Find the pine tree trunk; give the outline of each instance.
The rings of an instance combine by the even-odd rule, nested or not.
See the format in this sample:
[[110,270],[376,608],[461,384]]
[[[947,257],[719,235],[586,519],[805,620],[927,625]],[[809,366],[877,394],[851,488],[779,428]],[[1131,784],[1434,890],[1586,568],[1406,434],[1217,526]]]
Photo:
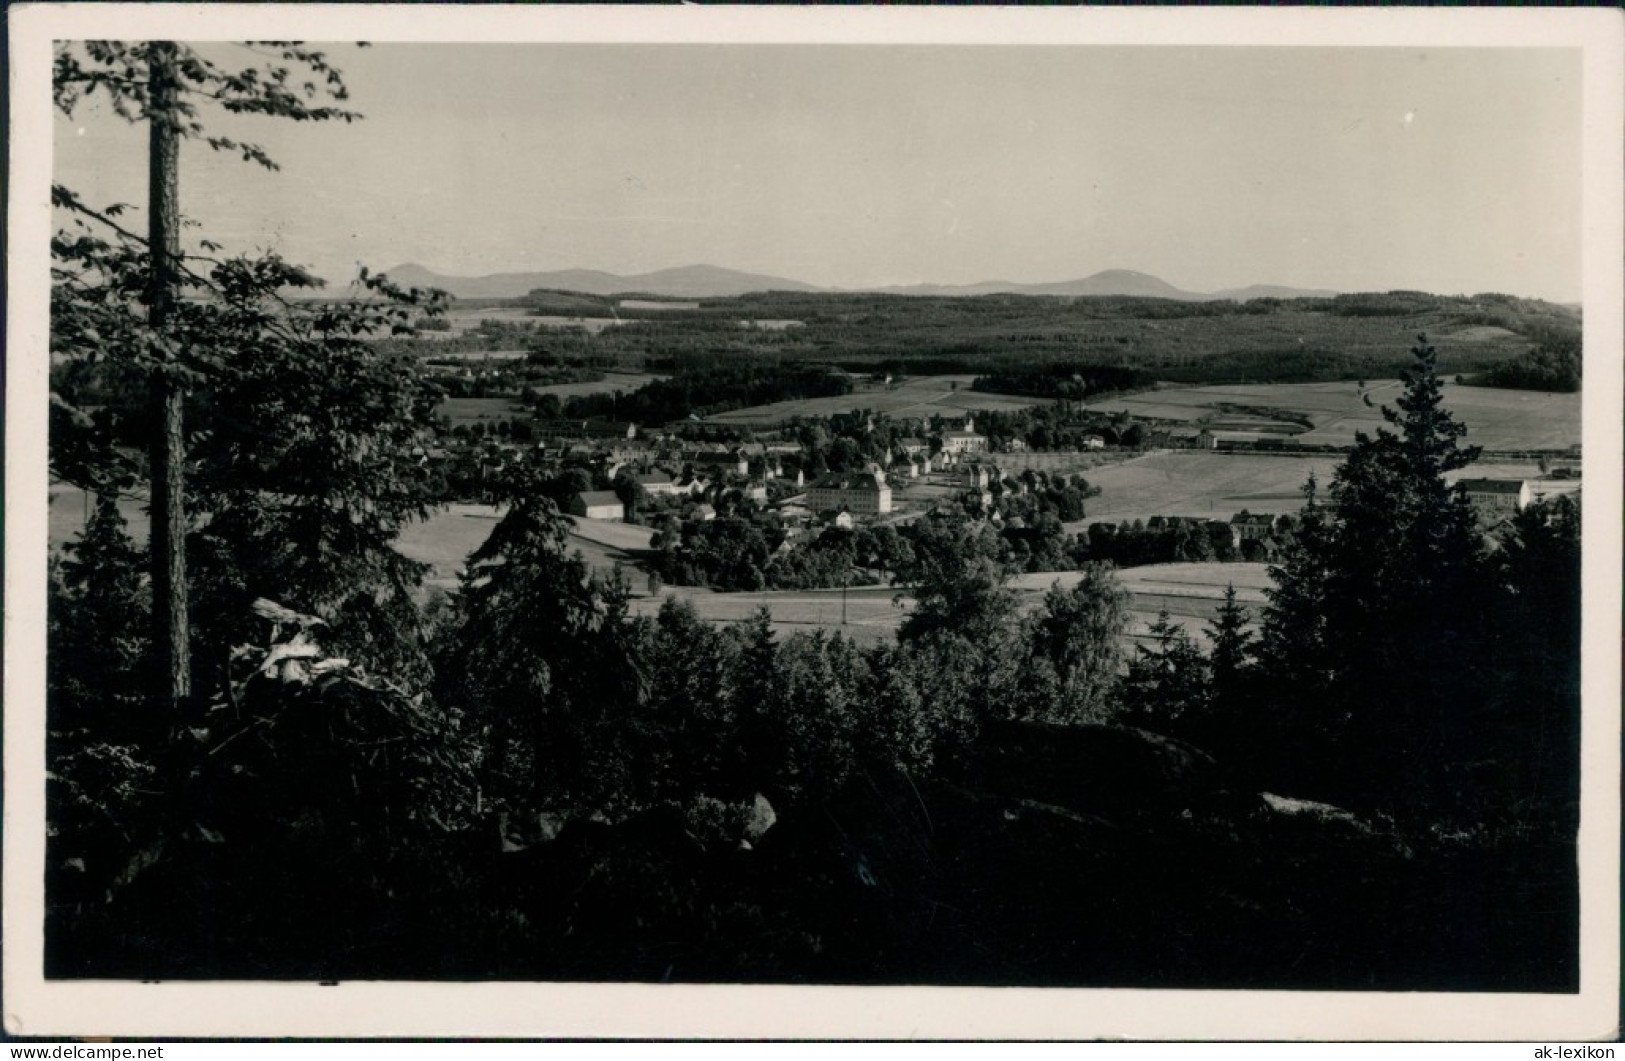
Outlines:
[[[158,369],[152,376],[151,399],[155,428],[149,453],[151,473],[151,552],[154,610],[154,640],[160,664],[160,693],[172,709],[190,695],[188,591],[185,558],[182,390],[169,373]],[[178,116],[176,112],[175,45],[166,41],[151,44],[149,121],[149,243],[152,266],[149,318],[154,333],[161,336],[167,327],[179,290]]]

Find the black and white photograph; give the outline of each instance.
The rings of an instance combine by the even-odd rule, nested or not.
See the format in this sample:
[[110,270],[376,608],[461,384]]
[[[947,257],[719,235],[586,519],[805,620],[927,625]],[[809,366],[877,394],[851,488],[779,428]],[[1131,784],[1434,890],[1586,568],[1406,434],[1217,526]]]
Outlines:
[[1620,32],[1605,12],[489,10],[67,6],[14,13],[12,167],[8,280],[5,925],[8,1034],[330,1034],[429,1035],[1063,1038],[1573,1038],[1616,1034],[1619,978]]

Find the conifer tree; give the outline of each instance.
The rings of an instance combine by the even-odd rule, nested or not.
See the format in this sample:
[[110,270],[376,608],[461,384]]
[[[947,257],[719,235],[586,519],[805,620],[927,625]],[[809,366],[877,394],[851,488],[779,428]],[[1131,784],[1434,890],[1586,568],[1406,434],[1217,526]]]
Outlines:
[[1426,815],[1453,802],[1464,765],[1477,757],[1487,670],[1482,656],[1492,588],[1484,560],[1484,544],[1470,506],[1445,477],[1475,460],[1478,450],[1461,444],[1467,428],[1442,406],[1435,350],[1421,337],[1396,408],[1383,411],[1393,428],[1357,436],[1355,446],[1333,477],[1325,509],[1311,501],[1275,575],[1258,649],[1280,724],[1281,748],[1315,749],[1294,759],[1309,784],[1326,786],[1328,796]]
[[1234,583],[1229,583],[1223,601],[1214,620],[1208,624],[1212,646],[1210,654],[1211,692],[1214,714],[1228,721],[1238,721],[1245,705],[1246,685],[1250,668],[1250,654],[1253,638],[1247,627],[1250,618],[1247,611],[1238,603]]
[[[155,644],[163,677],[162,694],[172,708],[190,696],[192,679],[186,548],[184,395],[194,378],[184,328],[180,328],[182,285],[198,278],[187,268],[180,243],[179,150],[182,139],[199,139],[215,150],[239,153],[245,159],[273,169],[276,165],[261,147],[208,131],[198,118],[200,104],[211,104],[230,114],[256,114],[305,121],[352,120],[358,115],[337,105],[348,97],[342,78],[322,54],[292,42],[266,42],[271,63],[232,72],[191,47],[168,41],[139,42],[92,41],[59,43],[53,61],[53,95],[57,108],[69,116],[85,98],[105,93],[115,114],[130,122],[146,122],[149,134],[148,226],[142,250],[146,273],[138,290],[145,306],[146,330],[125,354],[147,369],[152,390],[148,452],[152,505],[151,547]],[[95,212],[66,188],[53,188],[53,204],[93,220],[134,242],[137,238],[116,223],[117,210]],[[92,325],[75,330],[92,344],[76,349],[61,333],[53,334],[53,351],[94,356],[98,337]],[[81,289],[91,289],[109,278],[80,273],[73,278]],[[296,88],[300,74],[310,78],[302,92]],[[61,238],[53,243],[54,251],[70,244]]]
[[1209,663],[1188,633],[1174,621],[1165,607],[1149,627],[1150,645],[1138,644],[1123,681],[1121,695],[1125,722],[1150,729],[1187,737],[1192,724],[1199,725],[1207,717],[1209,702]]

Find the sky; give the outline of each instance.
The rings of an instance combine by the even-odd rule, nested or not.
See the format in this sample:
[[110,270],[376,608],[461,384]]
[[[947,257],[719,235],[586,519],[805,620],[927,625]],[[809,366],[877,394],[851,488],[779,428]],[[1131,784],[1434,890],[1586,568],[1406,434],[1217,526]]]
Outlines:
[[[283,168],[274,174],[192,142],[182,151],[181,204],[200,234],[236,250],[274,249],[334,281],[412,261],[452,276],[582,267],[624,274],[704,263],[835,287],[1074,280],[1106,269],[1137,269],[1194,292],[1266,283],[1349,291],[1409,288],[1448,294],[1490,291],[1579,302],[1581,246],[1581,54],[1575,49],[1039,46],[729,45],[337,44],[328,49],[364,119],[354,123],[297,123],[203,113],[206,124],[263,144]],[[89,100],[55,122],[53,175],[93,203],[145,201],[144,134]],[[212,44],[210,54],[241,66],[261,62],[250,53]]]

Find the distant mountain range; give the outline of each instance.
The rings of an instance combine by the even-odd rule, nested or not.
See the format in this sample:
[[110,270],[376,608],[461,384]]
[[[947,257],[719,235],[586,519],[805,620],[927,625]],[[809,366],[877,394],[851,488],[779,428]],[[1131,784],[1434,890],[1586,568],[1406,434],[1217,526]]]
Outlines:
[[594,270],[576,269],[540,272],[504,273],[475,277],[444,276],[413,263],[388,270],[389,279],[404,286],[437,287],[458,298],[517,298],[537,289],[561,290],[593,295],[642,294],[679,298],[727,297],[769,290],[810,292],[821,290],[811,285],[788,279],[746,273],[708,265],[685,266],[626,276]]
[[876,293],[929,296],[970,296],[992,294],[1147,297],[1194,301],[1227,299],[1329,297],[1339,292],[1262,284],[1205,294],[1181,290],[1154,276],[1130,270],[1106,270],[1078,280],[1031,284],[995,280],[965,285],[922,285],[861,288],[821,288],[803,282],[706,265],[694,265],[625,276],[601,271],[580,269],[494,274],[469,278],[439,274],[417,264],[406,264],[387,271],[392,281],[407,286],[436,287],[464,299],[507,299],[520,297],[535,289],[552,289],[595,295],[641,294],[675,298],[717,298],[767,291],[816,292],[868,291]]

